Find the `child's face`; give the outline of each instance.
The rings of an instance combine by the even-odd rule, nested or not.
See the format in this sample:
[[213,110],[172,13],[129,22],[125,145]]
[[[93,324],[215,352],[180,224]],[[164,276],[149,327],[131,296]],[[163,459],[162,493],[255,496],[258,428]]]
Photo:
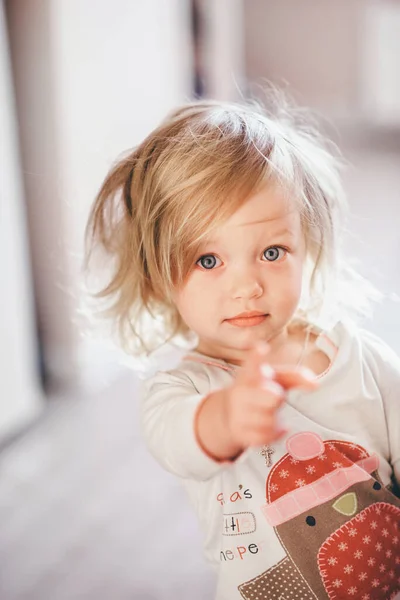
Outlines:
[[[175,303],[184,321],[199,337],[198,350],[211,356],[234,362],[241,362],[249,348],[259,339],[272,343],[286,333],[286,328],[298,305],[301,291],[303,263],[305,256],[305,244],[298,207],[276,186],[269,186],[256,193],[218,229],[213,232],[212,239],[204,242],[197,261],[183,286],[175,292]],[[228,321],[238,314],[257,310],[262,315],[254,320]]]

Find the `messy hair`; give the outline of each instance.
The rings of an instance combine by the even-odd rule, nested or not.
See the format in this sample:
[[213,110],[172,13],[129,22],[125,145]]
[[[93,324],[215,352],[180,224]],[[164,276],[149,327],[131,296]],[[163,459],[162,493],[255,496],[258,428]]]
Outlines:
[[254,102],[240,104],[210,101],[195,101],[177,109],[137,147],[120,159],[108,173],[93,205],[87,227],[87,259],[91,259],[94,248],[100,248],[111,260],[108,280],[97,296],[107,300],[107,314],[115,320],[124,346],[130,351],[149,353],[168,340],[190,337],[190,332],[173,303],[173,290],[182,285],[194,266],[202,240],[223,223],[261,186],[271,183],[280,185],[298,203],[307,247],[306,283],[297,315],[317,323],[341,311],[363,308],[359,295],[347,292],[339,299],[338,283],[347,269],[347,281],[356,289],[361,280],[339,261],[338,233],[343,225],[346,205],[339,174],[341,163],[326,140],[295,111],[281,105],[269,111]]

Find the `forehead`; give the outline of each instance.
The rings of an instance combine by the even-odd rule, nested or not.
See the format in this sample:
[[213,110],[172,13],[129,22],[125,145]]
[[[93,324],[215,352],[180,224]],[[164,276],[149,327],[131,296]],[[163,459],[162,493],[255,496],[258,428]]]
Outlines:
[[276,185],[269,185],[264,187],[249,197],[239,209],[220,226],[213,231],[211,236],[207,237],[208,242],[216,241],[232,235],[242,236],[247,234],[251,236],[256,235],[258,231],[268,232],[272,234],[290,234],[294,235],[299,232],[301,228],[299,207],[297,202],[291,197],[289,193]]
[[298,204],[292,199],[287,191],[275,184],[265,186],[249,197],[247,201],[229,218],[225,225],[236,227],[250,226],[262,222],[269,223],[280,219],[284,219],[294,213],[298,213]]

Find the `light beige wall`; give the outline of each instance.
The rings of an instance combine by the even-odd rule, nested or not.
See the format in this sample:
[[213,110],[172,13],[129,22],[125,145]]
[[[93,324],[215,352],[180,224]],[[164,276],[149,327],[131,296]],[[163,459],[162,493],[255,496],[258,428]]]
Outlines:
[[249,81],[259,84],[266,79],[282,86],[289,84],[289,90],[303,105],[317,108],[335,116],[346,117],[353,112],[360,101],[359,96],[363,40],[365,0],[293,0],[244,0],[245,28],[246,70]]
[[86,340],[82,338],[82,324],[77,314],[81,304],[83,234],[89,207],[110,165],[122,151],[135,145],[173,106],[187,99],[191,86],[188,5],[185,0],[148,0],[144,2],[91,0],[12,0],[8,5],[20,121],[36,292],[48,363],[53,373],[65,382],[81,378],[83,369],[95,360],[92,345],[87,351]]
[[374,124],[387,128],[394,127],[399,128],[400,124],[400,3],[396,0],[369,0],[365,16],[364,59],[362,74],[362,96],[363,112]]
[[240,99],[243,92],[245,83],[244,72],[244,50],[243,41],[244,31],[243,27],[244,19],[244,0],[202,0],[204,21],[205,65],[207,76],[207,95],[214,99],[233,101]]
[[52,2],[34,0],[30,2],[18,1],[7,2],[10,43],[12,55],[21,146],[21,152],[31,246],[31,255],[35,290],[38,306],[38,317],[47,356],[52,364],[59,360],[66,372],[70,373],[74,368],[72,349],[73,337],[69,324],[72,304],[69,294],[65,291],[71,280],[63,240],[65,235],[64,222],[65,201],[61,187],[60,166],[60,145],[58,137],[58,124],[55,120],[55,90],[57,77],[55,73],[57,60],[53,50],[50,6]]
[[16,119],[7,41],[7,35],[2,3],[0,3],[0,141],[1,146],[0,159],[0,246],[1,268],[0,319],[0,440],[24,425],[39,412],[43,404],[43,399],[37,374],[38,356],[36,350],[35,339],[33,293],[31,285],[29,257],[26,239],[26,228],[19,151],[16,130]]

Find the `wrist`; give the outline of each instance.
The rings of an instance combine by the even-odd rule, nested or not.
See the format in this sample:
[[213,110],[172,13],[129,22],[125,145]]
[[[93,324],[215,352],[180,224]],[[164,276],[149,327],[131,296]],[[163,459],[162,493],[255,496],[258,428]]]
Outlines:
[[233,461],[243,452],[243,448],[233,440],[228,423],[228,406],[229,400],[228,389],[225,388],[211,393],[202,400],[198,407],[195,417],[194,427],[196,439],[202,450],[212,459],[218,461]]

